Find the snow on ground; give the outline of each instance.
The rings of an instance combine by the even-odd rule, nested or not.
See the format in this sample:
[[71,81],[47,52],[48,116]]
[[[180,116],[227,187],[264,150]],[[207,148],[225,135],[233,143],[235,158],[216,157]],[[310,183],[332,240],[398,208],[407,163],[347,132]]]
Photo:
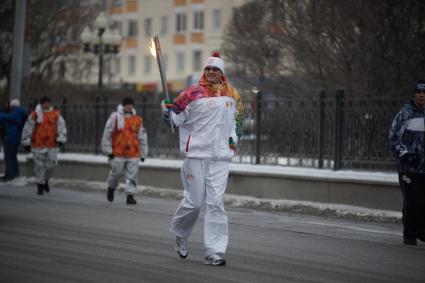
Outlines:
[[[259,174],[269,176],[282,176],[298,178],[307,178],[338,181],[353,181],[365,183],[377,183],[393,185],[398,185],[398,176],[396,172],[377,172],[361,171],[343,170],[335,171],[328,169],[322,169],[299,167],[289,167],[281,166],[248,164],[236,163],[230,163],[230,171],[241,174]],[[59,155],[59,160],[106,164],[108,159],[104,156],[100,155],[66,153]],[[141,166],[164,168],[173,169],[179,169],[182,164],[182,160],[156,159],[152,159],[148,158]]]
[[[401,213],[393,211],[381,210],[345,205],[292,200],[280,199],[267,199],[231,194],[225,194],[224,200],[227,206],[234,207],[239,207],[277,211],[281,211],[344,218],[381,222],[390,222],[401,223]],[[78,180],[58,179],[52,178],[50,183],[52,188],[57,187],[83,191],[91,191],[106,192],[107,185],[106,182],[99,182]],[[181,199],[183,195],[182,190],[160,188],[145,186],[138,186],[138,194],[143,196],[160,197],[176,199]],[[34,185],[34,194],[35,192],[35,178],[20,177],[12,181],[4,183],[0,183],[0,187],[5,186],[29,186]],[[123,193],[124,184],[120,184],[118,191]]]
[[[269,176],[277,176],[299,178],[306,178],[326,180],[340,181],[344,182],[353,181],[365,183],[378,183],[392,185],[398,185],[398,176],[396,172],[355,171],[351,170],[341,170],[335,171],[328,169],[322,169],[303,167],[296,167],[273,165],[261,165],[241,163],[230,163],[230,171],[235,173],[252,175],[259,174]],[[67,161],[82,162],[100,164],[107,164],[107,157],[100,155],[76,153],[61,153],[58,157],[59,161]],[[144,163],[140,163],[141,167],[151,167],[173,169],[177,169],[181,168],[182,160],[158,159],[154,159],[148,158]],[[33,156],[30,154],[20,154],[17,159],[21,162],[25,162]]]
[[[400,222],[401,217],[401,213],[392,211],[378,210],[345,205],[288,200],[284,199],[265,199],[238,195],[226,194],[225,201],[227,205],[238,207],[245,207],[267,209],[324,215],[332,215],[337,217],[354,218],[358,218],[368,220]],[[259,174],[269,176],[296,178],[305,178],[346,182],[376,183],[392,185],[397,185],[399,180],[396,172],[377,172],[355,171],[346,170],[334,171],[327,169],[322,169],[299,167],[292,167],[265,165],[230,163],[230,171],[239,174],[254,175]],[[90,182],[79,180],[70,180],[52,179],[52,184],[61,187],[84,190],[106,190],[106,183],[102,182]],[[102,155],[67,153],[63,153],[58,156],[59,161],[95,163],[96,164],[107,164],[107,157]],[[139,191],[141,194],[159,197],[181,198],[182,194],[179,190],[139,186]],[[177,169],[181,168],[182,160],[155,159],[147,159],[144,163],[140,163],[141,168],[146,167],[152,167],[172,169]],[[7,183],[8,184],[19,186],[24,186],[35,182],[33,178],[19,178]],[[20,162],[25,162],[33,157],[31,154],[23,154],[18,157]]]

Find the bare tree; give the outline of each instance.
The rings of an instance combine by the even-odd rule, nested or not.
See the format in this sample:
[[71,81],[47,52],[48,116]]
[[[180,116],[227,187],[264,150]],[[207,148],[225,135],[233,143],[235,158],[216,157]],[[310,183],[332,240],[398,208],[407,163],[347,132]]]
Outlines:
[[14,23],[13,12],[14,4],[12,0],[8,1],[2,0],[0,3],[0,66],[0,83],[3,83],[6,88],[9,89],[10,79],[10,75],[12,60],[12,53],[13,29],[13,21]]
[[[392,96],[401,95],[411,90],[412,82],[425,74],[425,24],[422,16],[425,10],[425,2],[418,0],[397,1],[393,0],[380,1],[364,0],[266,0],[250,2],[239,8],[227,27],[223,49],[230,60],[235,62],[235,73],[247,78],[263,78],[271,88],[281,92],[288,89],[308,96],[317,87],[334,89],[343,86],[351,96]],[[259,65],[251,63],[252,57]]]
[[[79,52],[79,36],[84,26],[87,26],[94,18],[99,9],[96,5],[90,5],[85,1],[59,1],[33,0],[28,2],[26,22],[27,20],[26,37],[31,42],[31,73],[32,87],[36,88],[35,85],[40,84],[46,87],[50,84],[62,79],[62,73],[66,72],[63,60],[69,54]],[[7,90],[10,83],[10,75],[12,52],[14,5],[14,1],[3,0],[7,5],[0,5],[0,38],[1,42],[0,49],[1,53],[0,64],[0,81],[3,82],[3,87]]]
[[273,34],[279,30],[273,31],[274,20],[270,13],[272,1],[252,1],[234,11],[233,17],[227,26],[224,36],[224,43],[222,47],[225,54],[234,64],[230,71],[236,78],[241,77],[247,80],[241,80],[241,83],[258,86],[263,89],[273,87],[271,81],[278,77],[281,71],[285,69],[284,62],[285,64],[283,49],[280,48],[279,41]]

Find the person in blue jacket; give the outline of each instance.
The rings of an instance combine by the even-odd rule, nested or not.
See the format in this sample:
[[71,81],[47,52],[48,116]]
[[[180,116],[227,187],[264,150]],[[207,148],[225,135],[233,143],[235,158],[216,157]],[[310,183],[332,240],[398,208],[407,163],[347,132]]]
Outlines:
[[408,101],[395,117],[389,131],[389,142],[391,150],[396,158],[397,166],[399,174],[399,181],[403,197],[402,219],[403,227],[403,243],[407,245],[417,245],[417,239],[425,243],[425,81],[422,80],[415,83],[414,98]]
[[27,112],[24,108],[20,106],[19,100],[15,99],[10,101],[10,108],[9,112],[0,112],[0,123],[2,123],[4,127],[4,153],[5,173],[3,177],[2,176],[3,181],[9,181],[19,176],[19,167],[17,159],[17,154],[19,146],[21,142],[21,135],[23,127],[27,117]]

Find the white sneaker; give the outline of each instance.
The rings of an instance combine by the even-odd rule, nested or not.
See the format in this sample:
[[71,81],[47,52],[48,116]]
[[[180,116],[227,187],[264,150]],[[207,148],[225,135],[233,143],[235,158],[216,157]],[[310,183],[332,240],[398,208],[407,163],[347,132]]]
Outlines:
[[187,243],[186,239],[178,237],[176,237],[176,244],[175,249],[177,253],[180,257],[184,259],[185,258],[188,256]]
[[224,266],[226,265],[226,261],[221,257],[219,255],[213,254],[215,255],[207,255],[205,258],[204,264],[208,265],[219,266]]

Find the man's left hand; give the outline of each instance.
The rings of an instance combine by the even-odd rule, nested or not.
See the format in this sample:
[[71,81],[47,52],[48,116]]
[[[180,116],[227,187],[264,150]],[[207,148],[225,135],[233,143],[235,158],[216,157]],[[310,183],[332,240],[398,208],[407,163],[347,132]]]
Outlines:
[[237,149],[236,148],[236,144],[232,137],[229,137],[229,147],[233,150]]
[[65,150],[64,143],[60,142],[57,142],[58,147],[60,152],[64,152]]

